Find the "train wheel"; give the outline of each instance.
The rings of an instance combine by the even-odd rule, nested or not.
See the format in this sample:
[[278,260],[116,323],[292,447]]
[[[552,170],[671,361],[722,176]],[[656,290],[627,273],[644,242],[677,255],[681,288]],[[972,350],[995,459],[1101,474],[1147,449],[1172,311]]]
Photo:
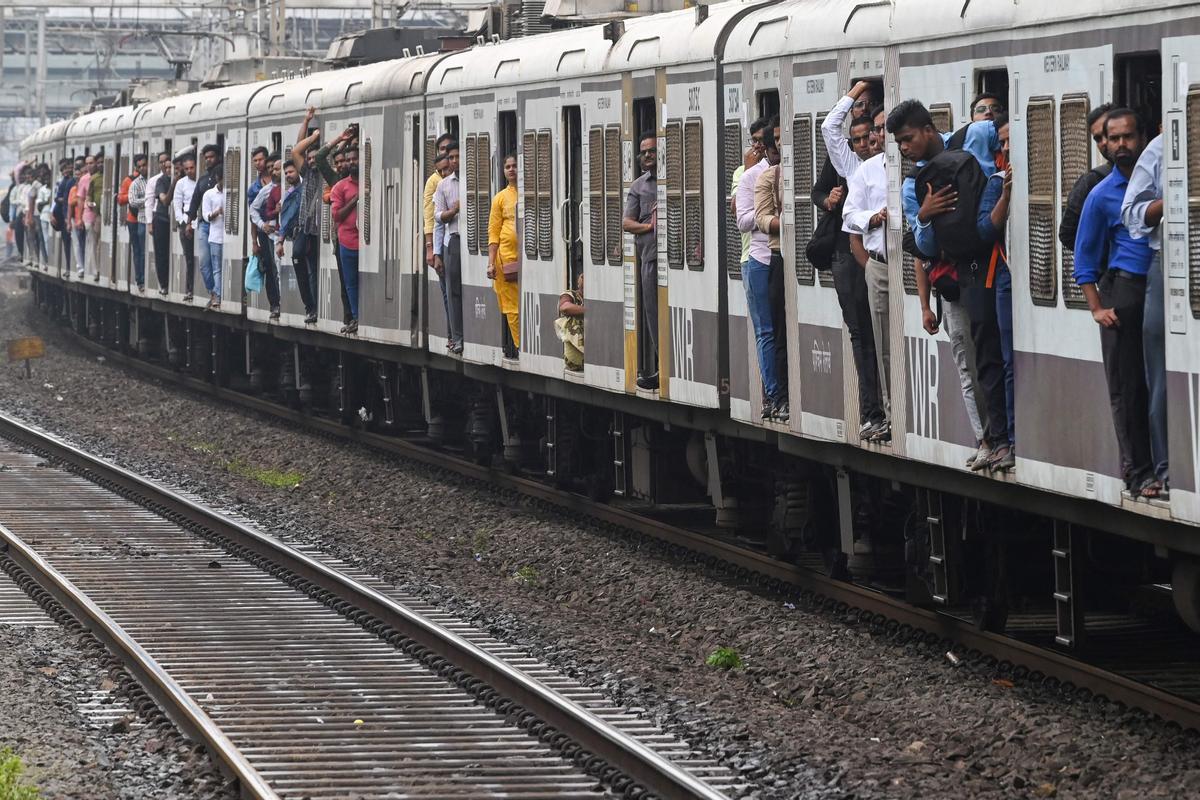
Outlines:
[[1172,591],[1175,608],[1183,621],[1193,632],[1200,633],[1200,559],[1179,558],[1174,565],[1172,575]]

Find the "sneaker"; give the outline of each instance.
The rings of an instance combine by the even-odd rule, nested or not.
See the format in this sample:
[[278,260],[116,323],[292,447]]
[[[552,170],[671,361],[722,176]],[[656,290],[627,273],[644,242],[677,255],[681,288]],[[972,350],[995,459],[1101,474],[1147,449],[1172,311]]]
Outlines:
[[168,290],[164,288],[160,288],[159,291],[160,296],[164,297],[164,298],[168,296]]
[[649,391],[654,391],[659,389],[659,376],[657,372],[653,374],[645,376],[640,376],[637,380],[636,384],[638,388]]
[[878,424],[868,420],[862,423],[858,433],[860,440],[868,439],[870,434]]
[[187,303],[191,303],[193,300],[193,293],[187,291],[183,298],[183,302]]
[[222,303],[222,299],[220,295],[214,295],[212,302],[212,308],[215,310],[219,310]]
[[883,443],[891,441],[891,436],[890,423],[886,420],[877,424],[867,440],[875,443]]
[[358,320],[353,319],[346,325],[346,329],[345,331],[347,335],[352,335],[357,333],[358,327]]
[[975,454],[973,459],[967,467],[973,471],[981,471],[987,468],[988,462],[992,455],[992,448],[985,442],[980,444]]
[[762,420],[767,421],[771,418],[774,408],[774,404],[771,400],[763,399],[761,415]]
[[[464,351],[464,344],[460,341],[456,341],[450,352],[456,355],[462,355]],[[355,325],[358,323],[354,323]]]
[[776,401],[773,405],[772,414],[772,418],[776,421],[785,423],[789,421],[790,415],[789,399],[785,396]]
[[269,321],[278,321],[280,318],[280,308],[277,306],[272,306],[270,310]]
[[145,286],[143,285],[138,285],[137,290],[139,294],[145,294]]
[[348,322],[347,324],[343,324],[343,326],[339,329],[339,333],[344,334],[347,332],[348,328]]
[[1015,468],[1015,452],[1011,446],[1004,445],[996,449],[989,458],[987,466],[990,471],[997,472],[1006,472]]
[[315,324],[318,319],[317,313],[314,311],[310,311],[306,316],[304,321],[306,325],[309,324]]
[[77,271],[77,276],[80,280],[84,279],[85,275],[85,270],[81,269]]

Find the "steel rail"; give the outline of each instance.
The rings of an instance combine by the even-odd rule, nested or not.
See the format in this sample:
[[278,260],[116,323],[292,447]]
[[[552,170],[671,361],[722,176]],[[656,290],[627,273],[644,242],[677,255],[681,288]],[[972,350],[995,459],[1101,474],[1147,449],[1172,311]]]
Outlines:
[[163,509],[169,514],[222,536],[365,611],[527,709],[664,800],[723,800],[725,795],[630,736],[620,732],[580,706],[456,634],[390,598],[278,540],[178,494],[158,484],[1,412],[0,435],[28,445]]
[[0,542],[10,558],[46,590],[115,655],[170,719],[194,740],[202,742],[227,774],[237,780],[243,797],[259,800],[279,800],[279,796],[220,728],[199,705],[160,665],[141,645],[82,591],[12,531],[0,522]]
[[770,580],[796,587],[953,641],[994,658],[1010,662],[1158,716],[1186,728],[1200,730],[1200,704],[1061,653],[1005,635],[978,630],[972,622],[940,611],[917,607],[877,591],[778,560],[764,554],[562,490],[539,481],[482,466],[452,454],[410,441],[348,427],[334,420],[312,416],[119,353],[72,331],[75,340],[87,349],[159,379],[344,440],[356,441],[377,450],[434,466],[531,497],[577,514],[582,514],[718,560]]

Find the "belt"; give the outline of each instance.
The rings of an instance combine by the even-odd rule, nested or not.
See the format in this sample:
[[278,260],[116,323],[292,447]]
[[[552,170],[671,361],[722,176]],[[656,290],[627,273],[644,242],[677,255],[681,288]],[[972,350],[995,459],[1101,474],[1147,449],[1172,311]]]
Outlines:
[[1144,282],[1147,280],[1147,274],[1141,273],[1135,273],[1121,269],[1111,268],[1108,270],[1115,278],[1133,281]]
[[868,251],[868,256],[872,259],[881,263],[886,264],[888,260],[886,254],[873,251]]

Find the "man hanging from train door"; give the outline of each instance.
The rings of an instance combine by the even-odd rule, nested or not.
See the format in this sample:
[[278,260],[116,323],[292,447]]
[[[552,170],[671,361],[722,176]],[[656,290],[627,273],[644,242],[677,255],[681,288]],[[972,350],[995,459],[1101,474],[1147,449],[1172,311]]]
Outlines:
[[641,313],[643,339],[647,344],[641,370],[636,385],[641,389],[650,391],[659,389],[657,327],[658,323],[657,204],[657,138],[651,130],[642,133],[639,140],[638,159],[643,172],[630,186],[624,208],[622,226],[624,232],[634,234],[638,269],[637,278],[639,290],[638,297]]
[[464,345],[463,332],[461,241],[459,234],[460,202],[459,159],[459,147],[456,141],[447,142],[447,173],[437,186],[434,195],[435,220],[434,241],[435,267],[446,283],[446,296],[448,308],[448,349],[455,354],[462,354]]
[[196,186],[196,160],[194,151],[190,149],[180,155],[183,173],[176,181],[172,199],[173,216],[177,225],[179,239],[184,258],[184,280],[185,286],[183,302],[191,302],[193,297],[195,265],[194,231],[190,226],[188,211]]
[[358,333],[359,322],[359,260],[358,205],[360,197],[359,186],[359,152],[356,142],[344,149],[343,177],[331,189],[331,220],[337,227],[343,274],[349,307],[350,320],[341,331],[351,336]]
[[292,164],[298,172],[303,187],[297,224],[293,237],[293,268],[297,277],[298,287],[305,310],[305,325],[316,324],[318,317],[320,227],[322,204],[322,196],[325,186],[324,176],[317,164],[317,144],[321,134],[320,127],[310,128],[316,112],[316,108],[310,106],[303,117],[291,155]]
[[71,268],[71,260],[72,252],[69,219],[69,200],[71,192],[76,183],[76,175],[73,160],[64,157],[60,162],[61,177],[55,188],[55,196],[53,214],[56,229],[62,239],[60,266],[65,270],[64,275],[69,275]]

